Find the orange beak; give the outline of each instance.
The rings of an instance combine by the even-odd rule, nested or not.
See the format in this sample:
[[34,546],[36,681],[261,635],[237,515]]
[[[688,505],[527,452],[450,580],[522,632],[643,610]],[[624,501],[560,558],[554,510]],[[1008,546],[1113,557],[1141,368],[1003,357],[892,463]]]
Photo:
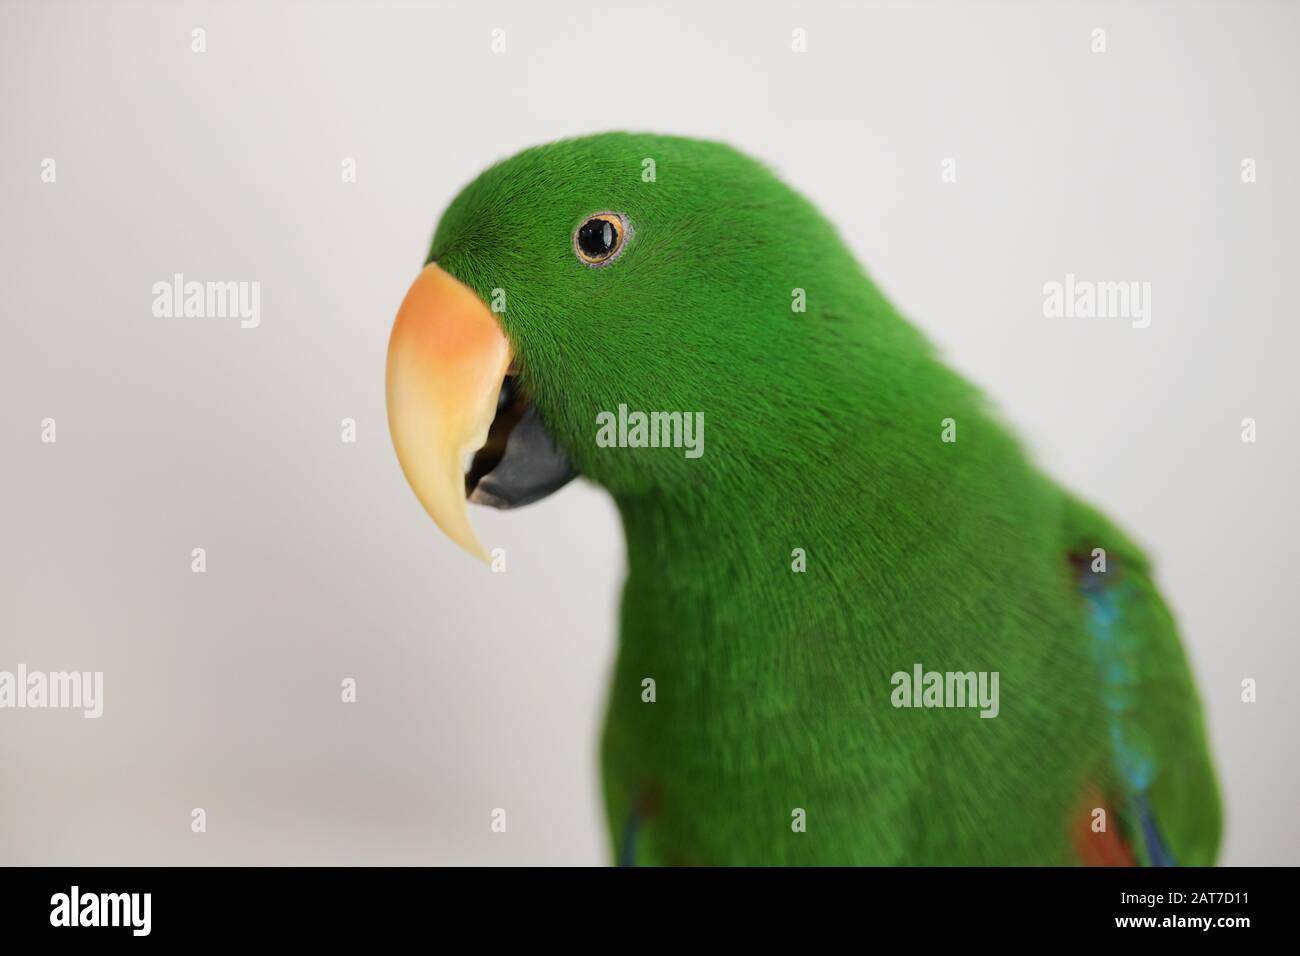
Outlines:
[[453,541],[486,562],[489,556],[468,521],[464,474],[466,457],[484,445],[495,413],[502,382],[512,360],[511,346],[491,312],[472,290],[434,264],[427,265],[415,280],[401,304],[392,330],[387,354],[386,397],[390,433],[404,475],[429,516]]

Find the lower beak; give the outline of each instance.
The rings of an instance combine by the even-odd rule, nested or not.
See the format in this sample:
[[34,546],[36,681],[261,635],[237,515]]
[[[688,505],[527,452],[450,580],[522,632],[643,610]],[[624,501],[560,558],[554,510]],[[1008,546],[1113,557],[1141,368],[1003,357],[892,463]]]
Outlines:
[[472,290],[431,262],[421,272],[406,295],[393,326],[387,354],[386,397],[391,437],[405,477],[428,514],[453,541],[486,562],[489,556],[469,523],[466,505],[465,458],[486,444],[504,379],[513,359],[510,345],[492,313]]

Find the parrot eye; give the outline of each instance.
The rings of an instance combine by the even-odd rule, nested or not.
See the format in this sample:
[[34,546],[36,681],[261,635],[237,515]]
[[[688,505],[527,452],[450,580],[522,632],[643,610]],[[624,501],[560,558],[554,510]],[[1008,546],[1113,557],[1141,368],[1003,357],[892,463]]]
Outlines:
[[620,254],[629,231],[629,225],[625,217],[617,213],[599,213],[588,218],[580,225],[574,235],[573,244],[575,253],[581,262],[589,266],[597,267],[609,264]]

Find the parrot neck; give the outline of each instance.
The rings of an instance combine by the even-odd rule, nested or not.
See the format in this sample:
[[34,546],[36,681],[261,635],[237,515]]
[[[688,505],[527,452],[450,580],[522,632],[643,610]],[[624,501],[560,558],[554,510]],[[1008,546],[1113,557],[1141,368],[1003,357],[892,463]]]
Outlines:
[[716,416],[732,427],[716,429],[692,479],[671,490],[615,494],[626,534],[628,571],[623,600],[620,663],[627,679],[657,672],[698,683],[696,673],[712,674],[743,697],[737,677],[742,670],[752,689],[779,697],[788,691],[789,664],[796,661],[811,686],[836,686],[870,657],[880,664],[926,662],[964,623],[944,599],[956,582],[965,582],[970,606],[992,599],[1000,581],[1023,577],[1023,556],[1051,546],[1051,529],[1059,514],[1059,492],[1030,467],[1015,439],[998,424],[976,389],[932,358],[922,339],[889,313],[872,322],[878,345],[868,354],[855,348],[840,359],[821,351],[817,383],[801,401],[792,383],[813,381],[811,371],[775,382],[753,394],[762,414],[726,406]]
[[[645,498],[619,503],[627,540],[628,576],[623,590],[619,644],[610,693],[608,757],[617,762],[621,748],[641,755],[649,768],[675,750],[698,748],[700,740],[734,741],[788,715],[797,700],[805,716],[831,702],[860,697],[864,667],[890,673],[901,641],[887,593],[891,575],[885,568],[873,574],[870,539],[852,514],[836,512],[834,496],[822,502],[822,512],[810,514],[809,502],[790,495],[782,502],[777,489],[733,489],[723,508],[702,508],[702,499],[718,505],[718,494],[679,503]],[[906,662],[940,659],[920,636]],[[657,694],[654,708],[645,706],[646,694]],[[654,771],[633,767],[626,770],[633,776]]]
[[[1008,535],[1025,536],[1024,550],[1039,546],[1037,527],[1050,528],[1059,504],[1059,491],[1029,470],[1017,443],[960,395],[934,389],[921,413],[906,414],[875,401],[880,418],[864,418],[852,425],[870,438],[845,436],[806,478],[792,470],[738,475],[734,470],[685,494],[659,493],[617,498],[626,536],[628,571],[622,611],[622,652],[634,659],[643,654],[638,645],[673,651],[662,656],[664,669],[733,664],[739,649],[763,658],[770,665],[755,680],[780,683],[770,666],[774,655],[817,653],[830,662],[830,644],[863,642],[884,661],[903,652],[924,653],[931,639],[940,644],[956,625],[933,598],[981,567],[981,588],[1018,572],[992,556],[1016,553],[1003,545]],[[949,419],[960,422],[962,444],[945,439]]]
[[627,544],[628,578],[624,593],[623,637],[625,646],[643,639],[660,647],[682,644],[682,664],[700,663],[700,655],[734,653],[740,634],[749,648],[769,640],[780,645],[795,632],[821,626],[842,631],[836,609],[846,602],[860,603],[871,595],[869,582],[859,580],[850,592],[843,577],[861,568],[866,530],[853,514],[812,514],[769,486],[755,489],[730,488],[730,507],[701,509],[697,502],[670,503],[658,497],[619,502]]

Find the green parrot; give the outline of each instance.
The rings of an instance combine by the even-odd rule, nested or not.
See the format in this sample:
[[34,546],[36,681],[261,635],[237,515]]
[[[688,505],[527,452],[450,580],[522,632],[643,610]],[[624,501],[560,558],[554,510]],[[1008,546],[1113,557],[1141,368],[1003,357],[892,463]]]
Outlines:
[[390,431],[403,472],[427,512],[454,542],[487,559],[468,519],[466,501],[507,509],[534,502],[581,475],[615,500],[627,540],[620,637],[602,741],[603,783],[614,861],[638,865],[1164,865],[1211,865],[1220,841],[1220,802],[1197,693],[1173,622],[1143,552],[1107,519],[1038,471],[978,390],[939,361],[932,346],[881,294],[825,217],[762,164],[723,144],[657,135],[609,133],[536,146],[487,169],[450,203],[391,331],[386,378]]

